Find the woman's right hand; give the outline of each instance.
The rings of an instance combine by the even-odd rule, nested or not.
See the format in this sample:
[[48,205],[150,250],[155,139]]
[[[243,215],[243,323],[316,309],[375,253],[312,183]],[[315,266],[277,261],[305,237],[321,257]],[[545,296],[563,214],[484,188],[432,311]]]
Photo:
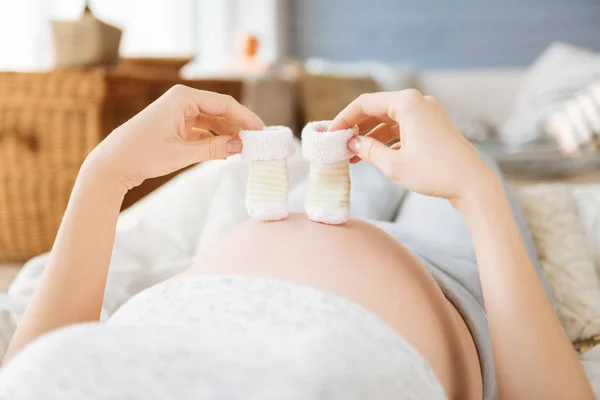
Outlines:
[[[262,129],[264,124],[259,117],[230,96],[196,89],[181,85],[175,85],[134,117],[116,129],[91,152],[84,165],[86,170],[96,174],[101,173],[104,177],[121,184],[127,190],[142,183],[146,179],[166,175],[195,163],[224,158],[241,152],[242,144],[238,136],[240,129]],[[215,136],[212,132],[216,132],[220,136]]]
[[[483,183],[497,180],[495,175],[487,165],[478,152],[458,130],[435,98],[423,95],[416,90],[410,89],[404,91],[363,94],[341,111],[331,123],[329,130],[346,129],[358,123],[360,131],[373,128],[367,135],[358,137],[349,141],[349,147],[357,156],[381,169],[387,176],[409,190],[450,200],[453,204],[473,190],[481,191]],[[396,139],[401,141],[390,147],[386,145]]]

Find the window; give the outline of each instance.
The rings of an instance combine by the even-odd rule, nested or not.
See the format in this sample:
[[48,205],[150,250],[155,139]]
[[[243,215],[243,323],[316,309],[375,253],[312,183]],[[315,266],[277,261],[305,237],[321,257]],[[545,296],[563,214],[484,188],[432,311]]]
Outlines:
[[[92,0],[90,5],[95,15],[101,19],[124,29],[120,52],[125,56],[146,56],[150,55],[171,56],[191,55],[196,53],[194,20],[196,0]],[[0,69],[9,70],[45,70],[52,66],[52,49],[50,19],[78,19],[84,7],[84,0],[0,0]]]
[[[90,7],[98,18],[124,29],[120,53],[125,56],[181,56],[198,55],[195,65],[218,68],[234,55],[236,38],[243,33],[251,33],[257,35],[260,41],[259,56],[266,61],[273,61],[287,53],[288,27],[286,21],[289,0],[90,0]],[[53,64],[51,29],[50,20],[55,19],[75,20],[80,16],[84,7],[84,0],[0,0],[0,70],[48,70]]]

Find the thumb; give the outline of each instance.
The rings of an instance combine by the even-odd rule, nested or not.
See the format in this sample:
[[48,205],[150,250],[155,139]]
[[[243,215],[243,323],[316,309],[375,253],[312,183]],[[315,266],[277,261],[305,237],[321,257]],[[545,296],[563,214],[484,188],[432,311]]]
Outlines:
[[368,162],[381,170],[388,176],[393,176],[394,174],[393,167],[395,164],[394,160],[397,155],[396,151],[391,149],[387,146],[378,140],[367,136],[358,136],[348,141],[348,148],[363,160]]
[[232,136],[215,136],[195,142],[187,142],[188,154],[195,160],[192,162],[199,162],[220,159],[224,159],[231,155],[238,154],[242,148],[242,144],[239,138],[235,138]]

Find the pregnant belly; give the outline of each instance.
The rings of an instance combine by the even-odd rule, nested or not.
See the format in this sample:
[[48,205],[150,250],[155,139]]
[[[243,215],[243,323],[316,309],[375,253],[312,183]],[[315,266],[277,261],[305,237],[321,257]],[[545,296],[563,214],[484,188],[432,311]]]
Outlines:
[[293,214],[285,221],[270,223],[249,221],[241,225],[202,259],[202,262],[181,274],[177,278],[202,274],[233,274],[268,277],[306,285],[341,296],[360,304],[383,319],[414,345],[429,362],[446,390],[449,398],[481,398],[481,377],[476,350],[471,336],[461,316],[443,294],[429,273],[415,255],[383,231],[363,221],[352,220],[342,226],[329,226],[308,221],[304,214]]

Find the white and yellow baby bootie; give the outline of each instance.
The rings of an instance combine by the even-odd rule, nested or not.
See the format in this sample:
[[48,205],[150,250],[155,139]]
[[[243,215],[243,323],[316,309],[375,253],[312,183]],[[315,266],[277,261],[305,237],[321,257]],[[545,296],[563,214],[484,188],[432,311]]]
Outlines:
[[243,146],[241,154],[243,158],[249,161],[250,166],[246,197],[246,207],[251,217],[264,221],[276,221],[284,219],[288,216],[288,182],[287,159],[294,152],[292,132],[290,128],[282,126],[270,126],[258,131],[240,130],[240,136]]
[[348,220],[350,207],[350,189],[349,160],[354,155],[347,147],[348,140],[358,134],[358,126],[350,129],[327,132],[328,127],[331,121],[321,121],[308,123],[302,131],[302,154],[310,163],[309,183],[305,201],[305,210],[308,216],[312,221],[335,225],[344,223]]

